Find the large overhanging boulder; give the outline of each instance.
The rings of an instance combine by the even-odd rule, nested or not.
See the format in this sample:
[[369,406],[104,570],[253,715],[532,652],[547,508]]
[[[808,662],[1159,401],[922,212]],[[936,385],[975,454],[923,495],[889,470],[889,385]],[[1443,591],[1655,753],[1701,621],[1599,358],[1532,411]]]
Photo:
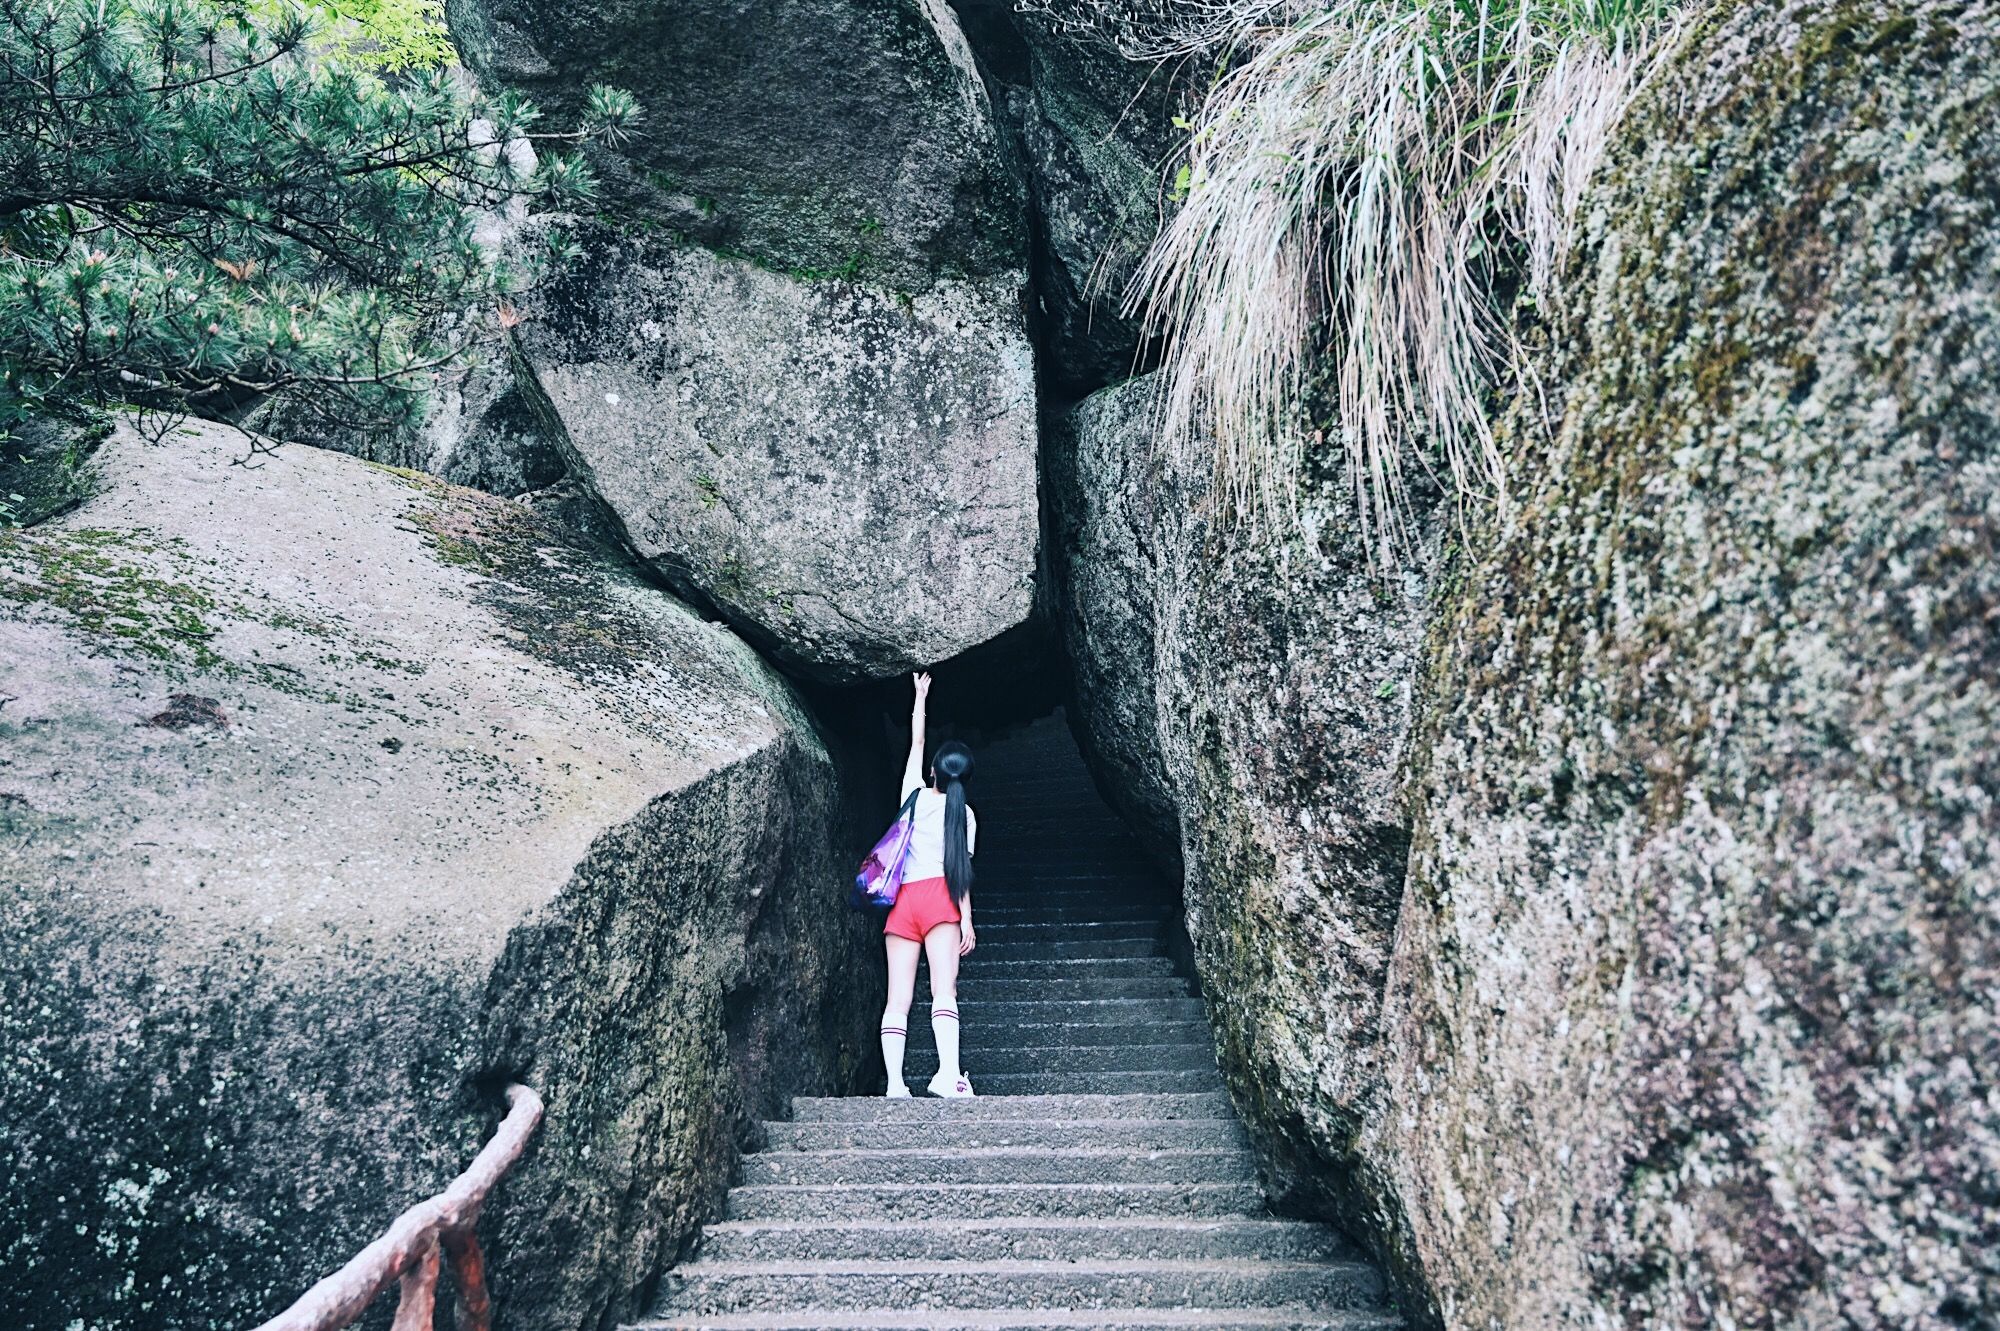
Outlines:
[[1369,1150],[1392,1169],[1453,1326],[1939,1328],[1990,1325],[2000,1313],[2000,1121],[1990,1079],[2000,1060],[2000,863],[2000,121],[2000,12],[1990,3],[1726,4],[1701,29],[1629,122],[1594,199],[1573,280],[1578,318],[1545,379],[1561,417],[1552,439],[1529,433],[1513,468],[1519,513],[1468,569],[1443,618],[1402,931],[1390,985],[1391,1106]]
[[[583,259],[525,305],[516,365],[527,398],[543,407],[547,436],[622,523],[634,549],[688,596],[717,609],[791,671],[842,684],[883,677],[965,653],[1029,619],[1037,545],[1035,368],[1025,325],[1027,208],[1020,176],[957,18],[944,0],[814,0],[566,5],[540,0],[453,0],[449,19],[462,52],[488,85],[530,91],[554,116],[573,114],[593,82],[628,88],[646,108],[642,131],[618,149],[593,154],[608,188],[602,217],[573,228]],[[515,439],[492,409],[475,419],[445,402],[429,443],[452,434],[474,441],[467,461],[498,475],[485,441]]]
[[576,233],[583,256],[534,298],[518,331],[522,365],[580,472],[622,521],[633,548],[678,587],[709,602],[790,668],[839,683],[882,677],[958,655],[1026,621],[1032,612],[1038,539],[1035,373],[1014,284],[943,279],[915,293],[783,273],[661,238],[622,238],[593,225]]
[[828,754],[790,688],[733,635],[576,545],[519,505],[297,445],[254,458],[234,433],[192,425],[149,445],[122,427],[99,455],[102,491],[62,519],[0,536],[0,1257],[0,1304],[19,1325],[148,1331],[161,1326],[249,1326],[276,1311],[464,1166],[492,1126],[501,1084],[520,1078],[547,1097],[548,1116],[531,1154],[490,1205],[484,1227],[508,1325],[592,1330],[627,1315],[726,1182],[737,1135],[785,1089],[840,1090],[867,1055],[871,937],[834,905],[841,823]]

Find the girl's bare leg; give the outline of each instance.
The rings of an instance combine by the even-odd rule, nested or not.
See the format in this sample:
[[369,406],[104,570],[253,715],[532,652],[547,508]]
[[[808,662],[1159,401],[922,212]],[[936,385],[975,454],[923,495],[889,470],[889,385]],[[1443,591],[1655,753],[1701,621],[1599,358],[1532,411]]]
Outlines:
[[924,947],[917,942],[892,934],[884,934],[888,971],[888,996],[882,1018],[880,1035],[883,1055],[888,1074],[887,1093],[892,1096],[909,1095],[903,1076],[908,1012],[912,1001],[917,968]]
[[960,930],[958,924],[939,924],[927,933],[923,946],[929,960],[932,995],[932,1021],[940,1066],[932,1085],[932,1091],[955,1084],[961,1075],[959,1060],[960,1025],[957,1008],[956,984],[960,955]]

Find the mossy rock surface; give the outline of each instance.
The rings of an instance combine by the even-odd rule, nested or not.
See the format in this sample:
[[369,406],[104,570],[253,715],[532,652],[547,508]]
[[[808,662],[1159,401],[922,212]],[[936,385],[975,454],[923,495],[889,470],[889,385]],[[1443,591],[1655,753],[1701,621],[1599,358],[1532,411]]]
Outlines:
[[1027,259],[1025,198],[958,19],[942,0],[590,0],[454,0],[446,7],[453,37],[466,61],[491,86],[524,89],[552,116],[574,116],[595,82],[627,89],[642,102],[643,129],[617,153],[598,153],[610,208],[630,220],[683,233],[800,274],[864,276],[913,291],[941,276],[977,280],[1021,272]]
[[1280,1207],[1338,1221],[1407,1275],[1394,1199],[1361,1171],[1354,1141],[1380,1105],[1379,1011],[1402,884],[1408,833],[1396,786],[1428,615],[1424,564],[1387,583],[1371,573],[1335,459],[1303,479],[1298,523],[1273,529],[1217,521],[1209,496],[1212,460],[1202,449],[1170,450],[1155,437],[1157,382],[1150,376],[1092,394],[1052,429],[1044,457],[1052,511],[1052,570],[1074,672],[1077,730],[1103,788],[1183,886],[1186,924],[1226,1079],[1256,1143],[1268,1192]]
[[1013,19],[1024,50],[1025,85],[1008,90],[1008,108],[1017,123],[1029,195],[1037,220],[1034,272],[1050,375],[1069,397],[1132,376],[1147,357],[1141,324],[1124,309],[1142,257],[1173,206],[1168,182],[1185,134],[1172,124],[1191,100],[1192,73],[1185,64],[1133,62],[1063,29],[1046,16],[1019,12]]
[[2000,1318],[2000,1122],[1990,1082],[2000,1051],[1992,998],[2000,978],[2000,748],[2000,11],[1990,4],[1736,4],[1712,10],[1626,124],[1588,207],[1567,329],[1543,370],[1558,423],[1525,439],[1512,467],[1520,511],[1471,558],[1437,628],[1416,772],[1415,843],[1385,1021],[1390,1103],[1366,1150],[1395,1181],[1450,1325],[1921,1329],[1991,1326]]
[[867,1055],[874,939],[836,910],[843,825],[829,756],[795,694],[744,645],[514,503],[298,445],[255,459],[233,432],[193,423],[155,445],[120,429],[96,456],[101,490],[71,514],[0,538],[0,1182],[0,1302],[23,1327],[240,1328],[271,1315],[466,1165],[495,1119],[498,1087],[519,1078],[546,1096],[549,1117],[532,1151],[483,1221],[507,1325],[591,1328],[626,1315],[725,1184],[739,1135],[785,1091],[840,1088]]

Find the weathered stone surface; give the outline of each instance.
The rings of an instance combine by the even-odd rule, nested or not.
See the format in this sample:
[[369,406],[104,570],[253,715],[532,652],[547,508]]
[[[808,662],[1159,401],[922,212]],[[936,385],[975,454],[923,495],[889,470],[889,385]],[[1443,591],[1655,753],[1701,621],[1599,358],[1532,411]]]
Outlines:
[[1095,394],[1051,423],[1045,449],[1051,523],[1050,564],[1077,704],[1071,711],[1072,725],[1104,795],[1137,831],[1149,854],[1178,879],[1180,868],[1180,815],[1162,747],[1157,682],[1159,667],[1158,628],[1166,590],[1161,584],[1170,531],[1184,520],[1173,510],[1189,503],[1149,429],[1153,381],[1147,377]]
[[[1414,574],[1392,592],[1371,581],[1339,481],[1307,477],[1298,528],[1282,534],[1215,522],[1206,507],[1210,459],[1162,450],[1150,432],[1152,380],[1143,378],[1091,396],[1052,435],[1048,453],[1058,594],[1076,670],[1079,730],[1104,787],[1158,844],[1176,823],[1179,837],[1158,858],[1183,861],[1186,920],[1227,1080],[1258,1144],[1271,1190],[1287,1204],[1361,1224],[1356,1205],[1383,1205],[1378,1192],[1356,1186],[1352,1142],[1375,1107],[1381,1060],[1377,1022],[1408,836],[1395,789],[1424,622],[1424,581]],[[1392,1215],[1375,1227],[1401,1232]]]
[[1020,273],[1026,260],[1023,194],[996,133],[992,112],[957,20],[943,0],[694,0],[675,4],[606,0],[584,5],[541,0],[451,0],[447,14],[461,54],[489,86],[523,88],[554,116],[573,115],[593,82],[622,86],[642,102],[646,123],[620,154],[600,155],[606,182],[620,211],[786,269],[865,276],[915,291],[941,275],[979,279]]
[[1561,428],[1525,441],[1514,468],[1521,512],[1469,566],[1442,619],[1421,742],[1413,856],[1386,1016],[1391,1093],[1367,1149],[1395,1179],[1451,1326],[1964,1329],[2000,1320],[2000,1116],[1993,1095],[2000,958],[2000,758],[2000,36],[1993,4],[1722,5],[1634,115],[1594,199],[1573,284],[1580,309],[1552,373]]
[[504,1317],[514,1326],[593,1328],[623,1317],[726,1181],[735,1135],[789,1089],[840,1087],[871,1045],[875,939],[838,909],[836,781],[823,745],[789,688],[728,632],[601,563],[521,506],[296,445],[245,469],[233,435],[193,425],[155,446],[120,431],[98,454],[102,490],[73,513],[0,542],[0,1305],[22,1326],[240,1328],[274,1312],[464,1166],[493,1122],[498,1085],[519,1077],[547,1097],[547,1126],[485,1218]]
[[[462,348],[460,358],[433,373],[421,421],[408,426],[366,431],[297,408],[280,398],[261,404],[247,423],[266,436],[345,453],[382,465],[416,470],[449,482],[514,499],[564,482],[568,468],[558,442],[520,387],[506,341],[489,334],[470,338]],[[447,325],[441,336],[464,335]]]
[[662,239],[623,239],[586,227],[581,258],[537,296],[519,330],[523,358],[581,473],[622,520],[635,550],[675,584],[708,601],[789,666],[835,682],[886,676],[958,655],[1025,621],[1032,608],[1038,533],[1034,372],[1013,288],[944,280],[913,296],[846,281],[808,281]]
[[432,394],[422,426],[409,439],[394,441],[394,456],[374,459],[421,470],[449,482],[508,497],[517,497],[555,485],[566,478],[566,464],[559,447],[518,381],[506,347],[484,344],[468,352],[467,358],[444,373]]
[[1166,206],[1166,173],[1175,145],[1172,124],[1180,95],[1171,68],[1135,63],[1061,32],[1044,16],[1022,13],[1016,21],[1028,51],[1030,87],[1013,93],[1030,196],[1038,222],[1036,293],[1047,321],[1045,343],[1050,367],[1066,389],[1086,390],[1132,376],[1142,356],[1140,323],[1122,310],[1141,259],[1158,229]]

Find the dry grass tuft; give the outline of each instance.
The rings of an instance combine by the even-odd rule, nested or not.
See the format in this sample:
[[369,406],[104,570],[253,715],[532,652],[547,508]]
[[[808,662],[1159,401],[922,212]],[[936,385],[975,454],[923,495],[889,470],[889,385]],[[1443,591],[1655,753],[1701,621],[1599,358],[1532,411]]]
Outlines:
[[1310,6],[1220,0],[1189,6],[1183,27],[1128,28],[1117,36],[1133,54],[1184,54],[1227,33],[1238,57],[1215,82],[1195,120],[1178,186],[1186,198],[1158,235],[1127,302],[1166,345],[1161,432],[1175,447],[1214,446],[1218,493],[1232,516],[1261,524],[1293,513],[1309,373],[1328,355],[1342,451],[1373,559],[1386,570],[1409,550],[1404,483],[1412,467],[1440,471],[1459,501],[1504,500],[1504,473],[1487,417],[1487,397],[1512,348],[1492,295],[1500,273],[1516,273],[1528,297],[1549,304],[1582,196],[1617,122],[1677,24],[1674,0],[1532,0],[1507,4],[1457,0],[1324,0]]

